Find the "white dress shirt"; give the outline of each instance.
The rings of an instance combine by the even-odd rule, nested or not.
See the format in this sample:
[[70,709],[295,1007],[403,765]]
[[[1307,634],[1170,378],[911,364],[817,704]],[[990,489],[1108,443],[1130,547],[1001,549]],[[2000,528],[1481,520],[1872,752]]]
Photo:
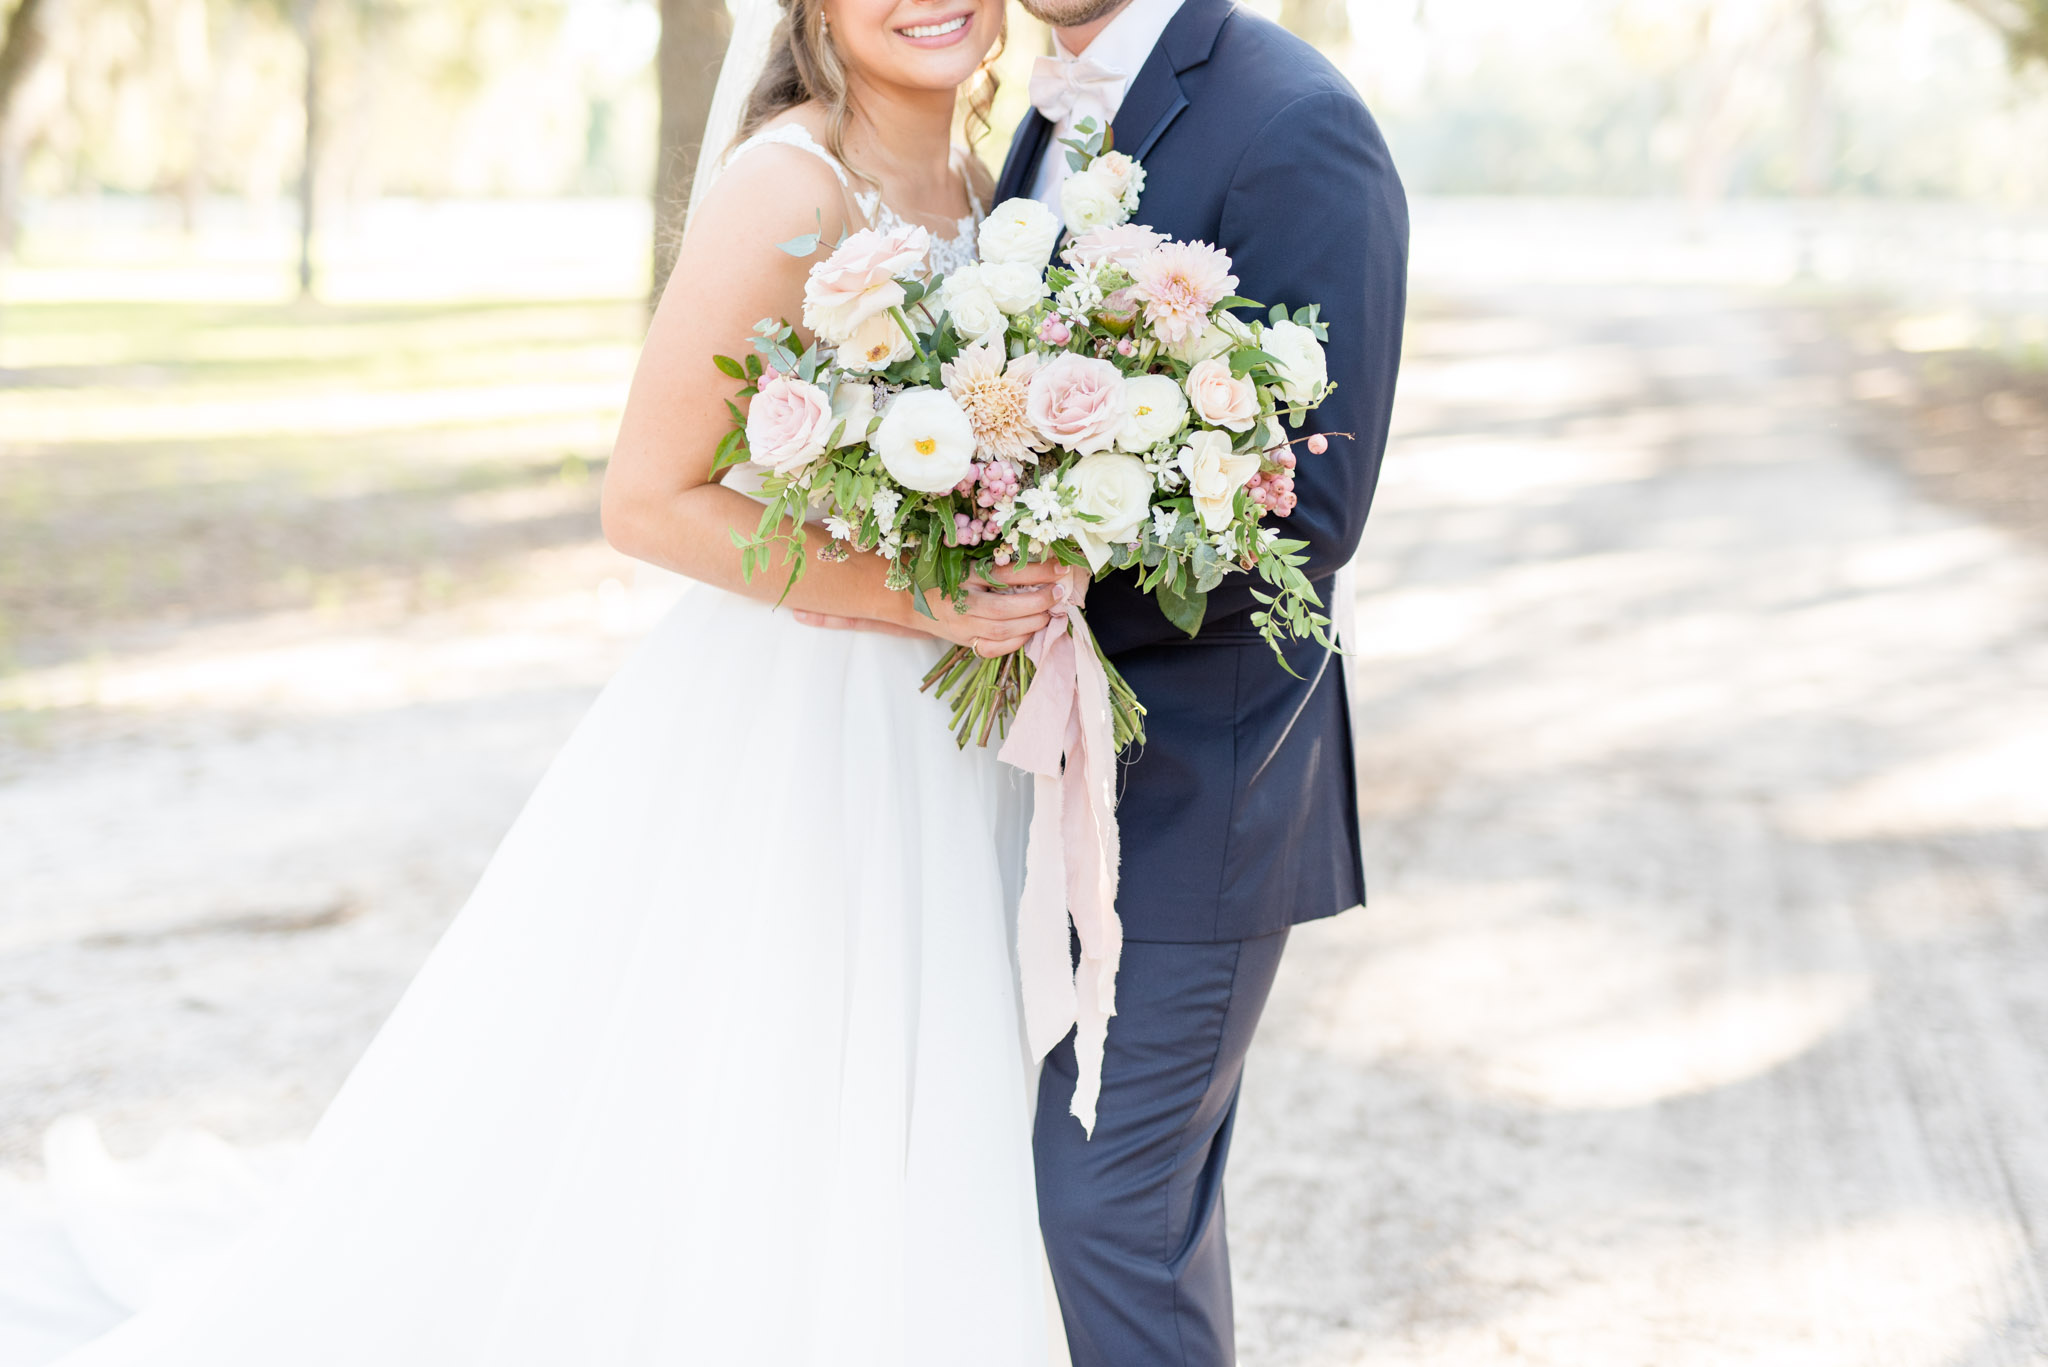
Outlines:
[[[1059,214],[1059,189],[1069,172],[1064,148],[1057,140],[1075,136],[1074,124],[1093,112],[1099,119],[1113,119],[1132,83],[1183,0],[1130,0],[1086,47],[1085,58],[1121,75],[1122,83],[1109,107],[1099,111],[1078,108],[1055,126],[1039,165],[1031,196]],[[1053,35],[1054,54],[1064,60],[1075,57],[1062,45],[1056,29]]]

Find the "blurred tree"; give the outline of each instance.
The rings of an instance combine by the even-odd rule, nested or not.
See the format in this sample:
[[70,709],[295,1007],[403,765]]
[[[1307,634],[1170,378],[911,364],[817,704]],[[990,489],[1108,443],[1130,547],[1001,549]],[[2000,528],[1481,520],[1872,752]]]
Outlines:
[[2048,0],[1961,0],[1965,5],[1985,19],[2004,36],[2015,66],[2023,66],[2036,61],[2048,67]]
[[1830,105],[1830,58],[1834,46],[1833,27],[1827,0],[1800,0],[1798,58],[1793,88],[1794,120],[1798,143],[1793,171],[1793,189],[1804,197],[1825,193],[1833,161],[1833,114]]
[[9,154],[11,113],[32,69],[40,57],[45,44],[43,20],[47,0],[18,0],[0,37],[0,253],[11,251],[16,236],[18,189],[15,183],[18,173],[18,159]]
[[[1348,37],[1350,30],[1346,0],[1281,0],[1279,21],[1291,31],[1320,48],[1330,49],[1341,43]],[[1424,11],[1419,3],[1418,16]]]
[[661,29],[656,61],[660,100],[658,159],[653,195],[654,217],[653,278],[649,301],[658,300],[672,270],[697,159],[704,149],[699,146],[730,29],[730,19],[724,0],[660,0]]

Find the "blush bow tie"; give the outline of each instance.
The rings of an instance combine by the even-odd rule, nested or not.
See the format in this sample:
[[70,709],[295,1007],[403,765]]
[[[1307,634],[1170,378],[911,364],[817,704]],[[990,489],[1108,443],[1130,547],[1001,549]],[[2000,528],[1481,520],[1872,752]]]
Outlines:
[[1105,124],[1112,116],[1122,94],[1125,75],[1083,56],[1072,58],[1041,56],[1035,61],[1029,83],[1030,102],[1046,118],[1055,125],[1092,115]]

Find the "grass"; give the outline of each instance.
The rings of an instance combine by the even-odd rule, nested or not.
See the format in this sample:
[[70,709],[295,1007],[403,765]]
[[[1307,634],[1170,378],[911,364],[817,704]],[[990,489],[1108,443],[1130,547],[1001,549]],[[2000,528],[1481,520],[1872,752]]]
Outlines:
[[645,320],[637,300],[337,307],[258,304],[13,304],[0,311],[0,671],[82,657],[131,630],[265,611],[337,605],[375,593],[430,603],[488,588],[532,550],[593,540],[597,483]]

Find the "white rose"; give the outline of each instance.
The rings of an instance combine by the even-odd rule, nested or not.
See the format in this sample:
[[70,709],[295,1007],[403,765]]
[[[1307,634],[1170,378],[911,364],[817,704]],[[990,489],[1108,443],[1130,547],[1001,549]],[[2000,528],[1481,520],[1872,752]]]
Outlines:
[[993,294],[986,286],[985,267],[969,266],[948,277],[940,291],[940,308],[951,316],[953,329],[963,338],[976,343],[1000,338],[1008,326],[1008,318]]
[[1072,494],[1072,512],[1098,517],[1094,522],[1075,520],[1073,534],[1093,572],[1100,572],[1115,546],[1128,543],[1136,537],[1149,511],[1153,482],[1143,463],[1133,456],[1107,451],[1084,456],[1067,471],[1062,480]]
[[1147,451],[1170,439],[1179,431],[1187,416],[1188,405],[1179,385],[1168,375],[1142,375],[1124,379],[1126,405],[1129,415],[1116,436],[1117,445],[1126,452]]
[[1060,187],[1061,211],[1069,228],[1077,234],[1120,224],[1129,219],[1121,194],[1105,177],[1094,173],[1092,169],[1071,174]]
[[875,413],[875,394],[872,385],[865,382],[846,381],[836,385],[831,398],[831,414],[836,423],[844,423],[838,442],[843,446],[864,442]]
[[1145,184],[1145,173],[1141,164],[1124,153],[1112,151],[1093,159],[1089,167],[1090,173],[1100,177],[1108,188],[1116,194],[1127,211],[1135,212]]
[[1006,314],[1021,314],[1048,296],[1048,289],[1041,269],[1017,263],[996,263],[977,267],[981,285]]
[[1249,329],[1233,315],[1224,313],[1202,331],[1177,344],[1169,345],[1165,348],[1169,355],[1185,364],[1193,364],[1218,356],[1249,341]]
[[905,390],[888,405],[870,443],[890,476],[908,489],[938,494],[951,489],[970,474],[975,443],[971,421],[955,400],[942,390],[921,387]]
[[979,255],[983,263],[1024,265],[1035,271],[1042,270],[1049,261],[1061,231],[1059,220],[1050,210],[1035,200],[1019,197],[1000,204],[983,220],[978,233]]
[[1289,321],[1282,321],[1265,327],[1261,343],[1262,349],[1276,357],[1279,363],[1275,370],[1281,382],[1281,393],[1290,405],[1302,405],[1316,402],[1327,382],[1327,362],[1323,347],[1308,327]]
[[851,336],[839,345],[836,359],[842,369],[854,372],[879,371],[914,354],[913,344],[893,312],[885,311],[873,315],[855,329]]
[[1197,512],[1208,532],[1215,533],[1229,526],[1234,517],[1236,495],[1259,468],[1260,460],[1256,453],[1236,453],[1231,448],[1231,439],[1224,433],[1212,430],[1194,432],[1178,454],[1178,464],[1186,479]]

